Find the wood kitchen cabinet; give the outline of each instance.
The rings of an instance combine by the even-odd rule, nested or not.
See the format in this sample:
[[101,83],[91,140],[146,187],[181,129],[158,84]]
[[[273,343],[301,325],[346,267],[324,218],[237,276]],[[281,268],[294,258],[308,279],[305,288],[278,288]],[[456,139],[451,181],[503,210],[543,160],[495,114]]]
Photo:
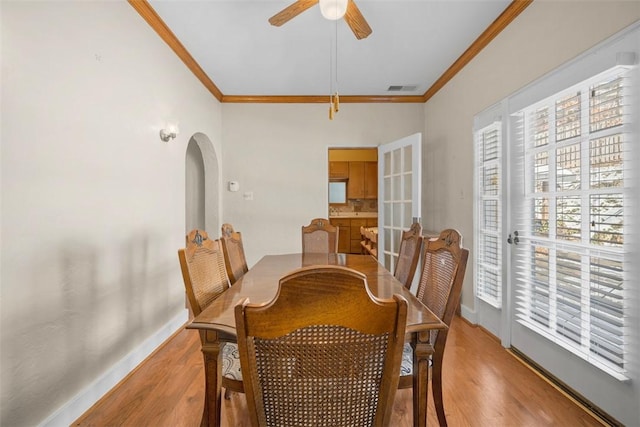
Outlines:
[[364,189],[364,162],[349,162],[349,178],[347,188],[347,197],[350,199],[363,199],[365,194]]
[[347,189],[347,195],[349,199],[377,199],[377,162],[349,162],[349,179]]
[[331,225],[339,227],[338,238],[338,253],[351,253],[351,220],[347,218],[343,218],[335,219],[330,219]]
[[345,161],[329,161],[329,178],[332,179],[345,179],[345,180],[349,178],[349,162]]
[[361,234],[360,227],[366,227],[367,223],[367,219],[362,218],[360,219],[352,219],[351,222],[350,253],[361,253],[362,250],[360,242],[361,242]]
[[377,227],[377,218],[333,218],[329,220],[331,224],[339,227],[338,246],[338,253],[345,253],[362,254],[360,227]]
[[377,199],[378,195],[377,191],[378,189],[378,166],[377,162],[364,162],[364,199]]

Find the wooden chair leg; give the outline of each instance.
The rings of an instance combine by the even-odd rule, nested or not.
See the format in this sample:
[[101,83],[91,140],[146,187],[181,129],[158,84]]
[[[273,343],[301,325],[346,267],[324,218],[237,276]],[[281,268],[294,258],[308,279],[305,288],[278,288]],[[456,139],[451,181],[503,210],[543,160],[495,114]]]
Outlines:
[[442,384],[442,370],[443,352],[434,353],[432,357],[432,391],[436,412],[440,427],[447,427],[447,422],[444,408]]

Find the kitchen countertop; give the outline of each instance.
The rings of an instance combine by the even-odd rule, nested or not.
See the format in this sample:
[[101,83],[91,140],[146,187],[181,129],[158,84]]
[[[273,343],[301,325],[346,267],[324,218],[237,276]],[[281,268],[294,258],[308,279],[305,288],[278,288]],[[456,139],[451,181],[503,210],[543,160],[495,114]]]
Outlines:
[[338,213],[330,214],[330,219],[349,218],[377,218],[379,213],[375,212],[340,212]]

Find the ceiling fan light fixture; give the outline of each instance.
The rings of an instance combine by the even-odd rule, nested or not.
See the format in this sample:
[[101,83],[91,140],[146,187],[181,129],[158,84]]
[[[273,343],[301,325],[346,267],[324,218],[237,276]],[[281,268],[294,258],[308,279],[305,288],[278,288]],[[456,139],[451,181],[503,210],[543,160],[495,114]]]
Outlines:
[[345,14],[347,9],[348,1],[350,0],[319,0],[319,6],[323,17],[329,20],[336,20],[342,18]]

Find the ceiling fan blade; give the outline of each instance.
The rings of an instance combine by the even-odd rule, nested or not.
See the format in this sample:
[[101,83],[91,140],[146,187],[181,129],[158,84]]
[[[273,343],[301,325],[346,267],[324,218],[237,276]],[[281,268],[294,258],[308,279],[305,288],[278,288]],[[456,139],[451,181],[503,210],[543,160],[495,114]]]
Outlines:
[[320,0],[298,0],[270,18],[269,17],[269,21],[272,25],[276,26],[280,26],[292,19],[309,8],[317,4]]
[[353,32],[357,39],[364,39],[372,33],[372,30],[365,19],[361,13],[359,9],[353,0],[349,0],[348,6],[344,18],[346,22]]

